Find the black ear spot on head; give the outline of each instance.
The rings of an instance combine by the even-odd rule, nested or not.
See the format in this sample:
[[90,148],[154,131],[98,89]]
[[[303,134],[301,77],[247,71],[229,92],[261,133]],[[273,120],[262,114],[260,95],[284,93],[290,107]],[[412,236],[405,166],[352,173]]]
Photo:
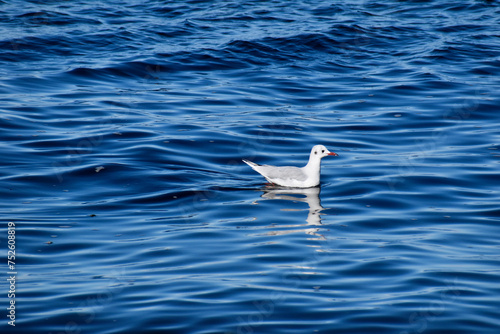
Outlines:
[[317,151],[315,151],[314,154],[317,154]]

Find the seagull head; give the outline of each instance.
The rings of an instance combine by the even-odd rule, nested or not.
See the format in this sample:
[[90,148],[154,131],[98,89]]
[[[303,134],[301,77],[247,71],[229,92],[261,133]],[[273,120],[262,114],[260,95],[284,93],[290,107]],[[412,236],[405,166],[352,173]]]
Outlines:
[[316,157],[320,159],[327,156],[338,156],[338,154],[333,152],[330,152],[325,146],[321,145],[317,145],[313,147],[311,151],[311,157]]

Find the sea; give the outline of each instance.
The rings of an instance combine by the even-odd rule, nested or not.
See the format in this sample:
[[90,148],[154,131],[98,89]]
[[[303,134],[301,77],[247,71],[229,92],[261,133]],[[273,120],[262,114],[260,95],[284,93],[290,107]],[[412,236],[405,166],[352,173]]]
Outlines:
[[[337,0],[257,1],[147,0],[71,1],[49,0],[0,0],[0,252],[1,256],[0,333],[89,334],[135,333],[228,334],[287,333],[500,334],[500,2],[493,0],[415,0],[399,1]],[[277,166],[304,166],[312,147],[319,143],[339,155],[323,158],[320,187],[301,189],[270,186],[241,159]]]

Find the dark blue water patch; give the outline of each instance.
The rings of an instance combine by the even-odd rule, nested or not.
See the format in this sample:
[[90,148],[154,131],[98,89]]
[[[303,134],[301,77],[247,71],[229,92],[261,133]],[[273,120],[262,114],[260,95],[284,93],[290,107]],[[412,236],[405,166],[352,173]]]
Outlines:
[[112,23],[114,19],[121,18],[125,18],[134,17],[134,12],[130,9],[134,8],[132,4],[123,4],[125,5],[118,8],[111,6],[107,6],[102,3],[93,4],[95,3],[91,3],[89,4],[85,4],[85,6],[80,6],[76,8],[71,7],[72,10],[81,15],[90,15],[91,17],[100,18],[108,20],[109,19],[108,23]]
[[[428,57],[434,61],[438,61],[440,63],[449,65],[461,62],[465,59],[484,60],[485,56],[489,58],[498,57],[499,51],[492,45],[473,43],[468,43],[463,41],[459,43],[450,43],[437,48],[432,51]],[[477,51],[481,48],[481,52]]]
[[176,5],[172,5],[168,6],[167,5],[154,7],[151,10],[159,14],[163,17],[169,17],[174,18],[184,14],[185,13],[189,10],[189,6],[180,4]]
[[[117,67],[103,68],[91,69],[93,68],[78,68],[71,71],[67,74],[88,80],[96,81],[105,80],[109,80],[119,82],[124,78],[129,79],[134,78],[149,81],[157,80],[161,78],[164,80],[169,77],[171,73],[175,73],[187,71],[204,71],[219,70],[240,69],[248,66],[240,62],[234,62],[229,59],[223,59],[212,56],[208,54],[201,54],[197,57],[191,54],[188,58],[182,55],[168,56],[169,60],[165,62],[160,60],[156,63],[136,62],[125,63]],[[196,61],[192,58],[199,58]]]
[[17,24],[21,23],[23,24],[37,26],[63,26],[75,24],[89,25],[100,24],[102,23],[98,20],[87,18],[79,17],[61,12],[45,11],[39,11],[37,12],[29,12],[24,14],[18,15],[12,20]]
[[447,33],[467,32],[467,34],[482,31],[484,30],[484,26],[477,24],[475,25],[459,25],[453,26],[439,27],[435,30],[437,31]]
[[278,49],[271,47],[264,42],[248,41],[237,40],[239,41],[233,41],[228,44],[226,48],[226,52],[235,58],[241,57],[244,53],[245,54],[249,55],[248,59],[249,63],[255,66],[269,65],[273,62],[278,61],[285,62],[289,60],[289,58],[281,54]]
[[44,38],[33,36],[9,41],[3,43],[0,48],[5,49],[7,51],[4,55],[2,60],[13,61],[17,56],[17,59],[21,58],[25,61],[37,61],[40,57],[47,58],[55,56],[61,56],[66,57],[79,55],[80,51],[75,48],[76,41],[68,38],[63,39],[59,36],[48,36]]
[[485,61],[484,66],[479,66],[471,70],[471,74],[483,76],[488,77],[494,77],[498,73],[500,66],[500,61],[492,61],[490,62],[486,62]]
[[78,68],[70,71],[68,74],[86,79],[87,80],[89,79],[97,81],[105,80],[109,78],[111,80],[119,80],[119,77],[123,77],[127,78],[134,77],[143,77],[148,74],[147,69],[149,65],[137,63],[138,64],[125,64],[117,68],[92,69],[90,68]]
[[210,51],[198,54],[188,54],[183,53],[175,55],[168,60],[174,63],[167,63],[166,68],[167,71],[182,71],[186,70],[199,71],[226,70],[233,69],[240,69],[249,66],[245,63],[238,59],[234,60],[231,58],[216,54],[217,55],[212,55]]
[[283,54],[288,55],[289,59],[300,58],[305,58],[307,54],[319,52],[322,53],[334,54],[337,52],[338,44],[334,39],[322,34],[305,34],[301,35],[298,35],[287,38],[275,38],[271,39],[269,38],[262,40],[263,43],[275,46]]

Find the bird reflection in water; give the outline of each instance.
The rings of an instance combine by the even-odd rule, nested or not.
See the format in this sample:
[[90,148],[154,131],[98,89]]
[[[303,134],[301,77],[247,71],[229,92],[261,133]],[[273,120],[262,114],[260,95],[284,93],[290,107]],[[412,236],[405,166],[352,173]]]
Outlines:
[[[318,237],[321,241],[326,239],[323,235],[319,234],[321,227],[312,227],[322,225],[321,220],[321,211],[325,209],[321,205],[321,201],[319,196],[320,192],[320,187],[302,188],[289,188],[269,186],[260,190],[264,192],[261,196],[263,198],[272,200],[276,199],[281,200],[288,200],[294,202],[302,202],[307,203],[309,207],[307,217],[305,220],[307,224],[293,225],[279,225],[287,228],[294,227],[311,226],[310,228],[297,230],[286,230],[274,231],[267,233],[270,235],[282,235],[291,233],[302,232]],[[302,209],[282,208],[281,211],[306,211]]]

